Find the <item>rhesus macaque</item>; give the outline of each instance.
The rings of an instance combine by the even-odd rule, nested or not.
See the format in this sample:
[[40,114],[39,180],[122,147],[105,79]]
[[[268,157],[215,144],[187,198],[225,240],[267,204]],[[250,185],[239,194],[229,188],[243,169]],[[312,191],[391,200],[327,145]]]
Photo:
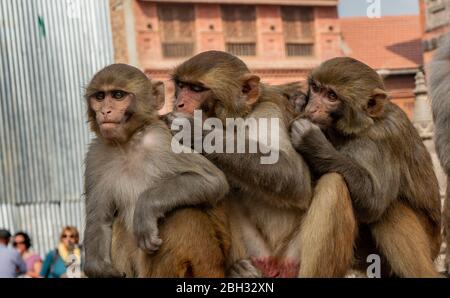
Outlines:
[[[114,64],[104,68],[93,77],[86,90],[87,111],[91,129],[97,136],[91,143],[86,158],[85,187],[87,219],[85,234],[86,263],[85,270],[89,277],[115,277],[126,276],[148,277],[152,276],[175,277],[191,276],[214,277],[224,276],[224,257],[221,236],[214,230],[220,226],[220,220],[215,224],[209,216],[198,208],[213,206],[224,197],[229,188],[224,174],[208,160],[199,154],[175,154],[171,148],[172,133],[156,113],[164,101],[161,83],[153,84],[139,69],[123,64]],[[172,211],[161,225],[161,239],[157,222]]]
[[438,182],[433,169],[431,158],[414,127],[401,109],[389,101],[382,80],[378,74],[368,66],[352,58],[335,58],[325,62],[313,71],[309,79],[309,90],[304,110],[307,119],[299,119],[293,122],[291,135],[293,145],[301,154],[309,165],[314,176],[319,177],[327,173],[334,172],[342,175],[349,189],[356,218],[361,230],[369,231],[377,247],[388,263],[394,275],[402,277],[432,277],[439,276],[432,263],[439,251],[440,241],[440,223],[441,217]]
[[446,259],[446,270],[450,274],[450,34],[442,45],[438,50],[431,64],[430,73],[430,91],[432,102],[433,113],[435,122],[435,139],[436,149],[444,171],[447,175],[447,189],[446,200],[444,206],[444,216],[443,220],[445,239],[447,244]]
[[[228,260],[228,275],[234,277],[321,277],[344,276],[352,261],[352,240],[355,236],[356,228],[350,197],[344,181],[341,176],[335,173],[324,175],[313,188],[308,168],[301,156],[296,153],[289,139],[288,127],[294,116],[294,112],[285,93],[294,89],[287,86],[269,86],[261,83],[259,77],[251,73],[243,61],[228,53],[217,51],[209,51],[197,55],[183,63],[174,70],[173,79],[176,87],[175,112],[193,115],[194,110],[201,110],[205,119],[220,119],[221,127],[214,127],[211,132],[204,130],[205,137],[214,132],[223,137],[223,144],[237,136],[237,126],[230,127],[226,119],[233,118],[258,121],[266,119],[278,119],[279,129],[272,128],[270,140],[265,142],[251,137],[255,128],[249,126],[243,136],[246,145],[257,144],[258,152],[232,153],[223,148],[222,152],[202,152],[205,156],[225,172],[232,189],[226,201],[231,232],[231,251]],[[262,164],[261,159],[268,147],[278,154],[278,160],[271,164]],[[278,138],[278,149],[272,142]]]

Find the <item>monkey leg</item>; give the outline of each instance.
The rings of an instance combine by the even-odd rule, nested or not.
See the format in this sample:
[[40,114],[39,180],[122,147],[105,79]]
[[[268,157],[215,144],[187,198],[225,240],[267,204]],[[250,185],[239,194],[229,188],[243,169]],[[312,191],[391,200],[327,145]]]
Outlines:
[[431,229],[426,226],[426,221],[419,216],[415,211],[408,206],[400,202],[394,202],[388,209],[379,221],[371,225],[371,231],[378,248],[387,260],[394,274],[400,277],[439,277],[433,262],[434,258],[437,254],[440,235],[430,235]]
[[119,272],[123,273],[127,277],[137,277],[136,262],[139,257],[139,249],[133,234],[128,231],[127,230],[123,222],[117,219],[115,219],[113,226],[112,232],[111,255],[111,259],[114,266]]
[[352,205],[350,196],[345,182],[339,174],[335,173],[329,173],[322,176],[315,187],[314,194],[311,204],[303,220],[300,231],[298,242],[290,246],[295,249],[300,247],[300,268],[299,277],[343,277],[352,265],[354,244],[357,231],[357,224]]
[[160,236],[163,242],[160,248],[155,254],[149,255],[141,252],[138,273],[140,277],[225,277],[225,269],[226,231],[222,231],[226,228],[217,214],[218,212],[213,211],[209,214],[205,211],[194,208],[183,208],[175,211],[166,217],[164,221],[160,226]]
[[251,221],[248,214],[244,211],[244,207],[238,199],[230,197],[226,202],[229,218],[230,227],[231,245],[227,260],[227,277],[231,277],[235,278],[240,277],[248,278],[257,277],[272,277],[265,268],[258,266],[262,260],[272,258],[271,250],[255,224]]

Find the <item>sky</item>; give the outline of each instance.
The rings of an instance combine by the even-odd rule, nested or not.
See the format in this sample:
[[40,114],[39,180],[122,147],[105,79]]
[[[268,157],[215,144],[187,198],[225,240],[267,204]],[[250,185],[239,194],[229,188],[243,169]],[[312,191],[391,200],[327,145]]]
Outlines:
[[339,15],[342,17],[346,17],[367,16],[367,11],[371,4],[375,1],[380,1],[381,12],[381,16],[396,15],[404,15],[419,14],[419,0],[340,0],[339,7]]

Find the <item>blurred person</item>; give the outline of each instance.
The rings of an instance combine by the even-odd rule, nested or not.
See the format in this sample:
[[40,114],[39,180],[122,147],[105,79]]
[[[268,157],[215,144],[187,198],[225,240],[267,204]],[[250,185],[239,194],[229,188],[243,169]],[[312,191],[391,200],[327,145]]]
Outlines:
[[49,252],[46,256],[44,260],[40,274],[41,277],[53,278],[57,278],[68,277],[67,273],[67,269],[71,264],[73,260],[74,255],[77,263],[77,264],[81,264],[81,251],[79,245],[79,233],[76,227],[70,226],[65,226],[60,235],[60,242],[57,248]]
[[30,252],[31,240],[28,234],[24,232],[18,232],[14,234],[13,243],[13,247],[19,252],[27,267],[27,271],[24,277],[40,278],[41,269],[42,265],[42,261],[41,257],[37,254]]
[[0,229],[0,278],[14,278],[20,275],[26,273],[27,269],[26,265],[19,253],[19,252],[14,249],[7,247],[10,241],[11,235],[9,231],[4,229]]

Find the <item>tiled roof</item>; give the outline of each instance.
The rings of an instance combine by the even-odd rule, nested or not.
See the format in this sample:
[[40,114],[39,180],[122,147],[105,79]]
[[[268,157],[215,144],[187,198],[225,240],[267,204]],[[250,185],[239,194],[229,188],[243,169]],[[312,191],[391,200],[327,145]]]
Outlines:
[[415,68],[423,64],[422,48],[421,41],[421,29],[419,16],[388,16],[377,19],[363,18],[340,18],[343,37],[343,48],[346,55],[362,61],[376,69],[392,69]]

